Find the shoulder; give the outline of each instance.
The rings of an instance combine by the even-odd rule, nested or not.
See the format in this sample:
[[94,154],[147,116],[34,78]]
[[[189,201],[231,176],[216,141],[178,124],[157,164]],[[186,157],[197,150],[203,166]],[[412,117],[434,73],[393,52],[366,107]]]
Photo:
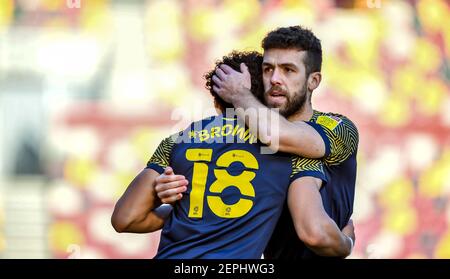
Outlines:
[[312,117],[311,121],[320,125],[326,128],[331,131],[335,131],[337,133],[352,133],[358,136],[358,130],[356,126],[352,120],[346,116],[338,113],[314,111],[313,117]]

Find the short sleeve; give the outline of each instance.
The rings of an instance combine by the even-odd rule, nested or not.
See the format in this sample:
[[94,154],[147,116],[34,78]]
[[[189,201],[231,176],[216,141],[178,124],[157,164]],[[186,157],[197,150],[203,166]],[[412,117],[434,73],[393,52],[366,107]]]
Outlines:
[[326,164],[333,165],[340,164],[357,151],[359,139],[358,131],[355,125],[347,118],[341,115],[320,115],[316,121],[316,125],[312,125],[324,139],[326,150],[324,160]]
[[175,142],[174,141],[172,137],[168,137],[163,140],[159,145],[151,158],[148,162],[147,164],[147,168],[153,169],[159,173],[163,173],[165,168],[170,165],[170,159],[173,147]]
[[290,178],[290,182],[292,182],[298,178],[306,176],[317,177],[327,183],[327,179],[324,170],[323,161],[316,159],[310,159],[297,156],[292,156],[292,173]]

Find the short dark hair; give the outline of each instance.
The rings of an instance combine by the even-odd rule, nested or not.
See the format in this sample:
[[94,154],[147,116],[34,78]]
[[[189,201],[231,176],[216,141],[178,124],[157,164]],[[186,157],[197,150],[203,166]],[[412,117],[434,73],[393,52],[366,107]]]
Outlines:
[[251,91],[257,98],[261,98],[263,93],[262,76],[262,71],[261,64],[262,66],[263,57],[260,53],[255,51],[251,51],[243,52],[234,51],[229,54],[225,56],[223,56],[222,60],[217,60],[215,68],[204,75],[205,80],[206,78],[206,83],[205,88],[211,93],[220,109],[224,112],[228,108],[233,108],[233,105],[224,101],[214,92],[213,87],[215,84],[212,78],[218,66],[225,64],[229,66],[235,70],[240,72],[240,64],[245,63],[249,70],[251,77]]
[[282,27],[272,31],[266,35],[262,42],[262,47],[265,51],[271,49],[299,49],[297,50],[307,51],[304,63],[306,70],[306,76],[313,72],[321,72],[322,56],[321,41],[315,36],[311,30],[298,26],[293,26],[289,27]]

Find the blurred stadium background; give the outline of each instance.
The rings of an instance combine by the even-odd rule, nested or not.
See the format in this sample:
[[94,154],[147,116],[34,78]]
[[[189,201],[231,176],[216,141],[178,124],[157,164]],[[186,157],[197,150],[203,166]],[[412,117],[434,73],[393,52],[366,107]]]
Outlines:
[[159,234],[136,235],[115,233],[109,222],[113,206],[133,177],[141,170],[161,139],[181,125],[183,115],[191,115],[199,120],[206,108],[212,108],[212,100],[204,88],[202,75],[211,68],[215,60],[233,49],[260,50],[260,42],[265,33],[279,26],[300,24],[311,27],[322,41],[324,51],[323,82],[313,99],[316,109],[343,113],[353,119],[360,131],[359,165],[354,220],[356,225],[357,241],[352,258],[450,258],[450,13],[450,0],[247,0],[202,1],[186,0],[0,0],[0,258],[151,258],[156,252]]

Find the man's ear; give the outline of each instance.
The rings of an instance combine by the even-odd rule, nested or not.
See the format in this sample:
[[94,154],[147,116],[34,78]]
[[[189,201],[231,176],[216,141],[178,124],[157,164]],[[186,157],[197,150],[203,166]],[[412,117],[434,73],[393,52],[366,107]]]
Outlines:
[[314,90],[318,87],[321,81],[321,72],[314,72],[309,75],[307,83],[308,89],[308,90],[312,92]]

